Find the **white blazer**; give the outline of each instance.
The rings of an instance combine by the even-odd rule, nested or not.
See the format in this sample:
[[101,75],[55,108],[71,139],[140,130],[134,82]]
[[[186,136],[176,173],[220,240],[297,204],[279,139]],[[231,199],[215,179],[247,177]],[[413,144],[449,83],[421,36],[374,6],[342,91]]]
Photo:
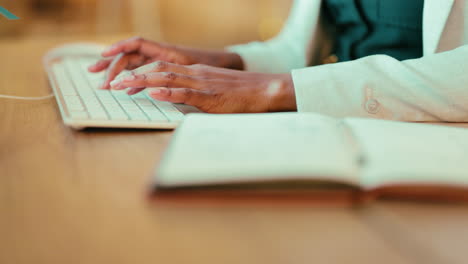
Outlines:
[[424,54],[423,58],[400,61],[385,55],[374,55],[352,61],[308,67],[328,55],[324,30],[321,24],[321,0],[295,0],[289,17],[282,31],[274,38],[265,42],[256,42],[228,47],[228,49],[239,54],[243,59],[248,71],[275,73],[292,71],[298,109],[302,112],[316,112],[337,117],[356,116],[408,121],[437,121],[468,122],[468,45],[468,5],[468,0],[425,0],[423,19],[423,46]]

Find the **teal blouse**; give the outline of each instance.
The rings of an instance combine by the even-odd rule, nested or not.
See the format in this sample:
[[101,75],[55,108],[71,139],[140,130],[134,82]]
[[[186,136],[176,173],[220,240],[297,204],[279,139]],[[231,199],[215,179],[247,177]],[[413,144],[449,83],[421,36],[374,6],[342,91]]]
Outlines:
[[422,38],[422,20],[424,0],[324,0],[324,14],[329,23],[334,26],[335,32],[335,38],[334,53],[338,58],[339,61],[347,61],[356,59],[370,55],[383,54],[402,60],[421,57],[423,53]]

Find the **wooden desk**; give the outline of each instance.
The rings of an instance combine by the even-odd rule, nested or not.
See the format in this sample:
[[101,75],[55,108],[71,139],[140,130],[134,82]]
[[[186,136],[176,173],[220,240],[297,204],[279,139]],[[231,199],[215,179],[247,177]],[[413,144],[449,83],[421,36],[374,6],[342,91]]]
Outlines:
[[[206,206],[186,205],[157,205],[147,202],[145,193],[152,172],[171,136],[171,132],[149,131],[95,130],[76,132],[63,125],[54,99],[37,102],[29,102],[0,99],[0,263],[10,264],[33,263],[215,263],[468,263],[468,211],[466,206],[421,204],[394,202],[376,202],[366,208],[348,208],[298,204],[279,205],[272,203],[245,205],[219,204]],[[0,74],[0,94],[11,94],[23,96],[39,96],[48,94],[50,90],[40,62],[41,55],[48,49],[65,40],[44,40],[4,41],[0,44],[2,63]]]

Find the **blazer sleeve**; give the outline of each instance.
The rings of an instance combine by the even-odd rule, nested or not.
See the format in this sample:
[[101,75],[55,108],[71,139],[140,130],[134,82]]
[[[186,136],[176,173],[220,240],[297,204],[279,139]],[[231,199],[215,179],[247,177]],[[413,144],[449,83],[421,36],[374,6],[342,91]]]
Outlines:
[[298,111],[303,112],[316,112],[337,117],[348,117],[348,116],[377,118],[404,121],[435,121],[468,122],[468,46],[462,46],[453,50],[426,56],[418,59],[399,61],[384,55],[371,56],[353,61],[312,67],[292,71],[295,88]]
[[281,32],[273,39],[263,42],[255,42],[227,47],[227,50],[239,54],[242,58],[247,71],[269,73],[281,73],[290,72],[292,69],[303,68],[307,66],[309,62],[312,41],[314,33],[319,17],[320,11],[320,0],[295,0],[291,9],[290,14]]

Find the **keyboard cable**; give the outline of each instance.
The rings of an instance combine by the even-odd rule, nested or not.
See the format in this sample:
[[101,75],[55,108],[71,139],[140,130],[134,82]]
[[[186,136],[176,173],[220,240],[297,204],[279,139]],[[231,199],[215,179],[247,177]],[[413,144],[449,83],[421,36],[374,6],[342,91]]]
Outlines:
[[22,100],[33,101],[44,100],[49,99],[54,97],[54,94],[52,93],[49,94],[45,96],[35,97],[24,97],[20,96],[6,95],[1,95],[0,93],[0,100],[1,98],[5,99]]

